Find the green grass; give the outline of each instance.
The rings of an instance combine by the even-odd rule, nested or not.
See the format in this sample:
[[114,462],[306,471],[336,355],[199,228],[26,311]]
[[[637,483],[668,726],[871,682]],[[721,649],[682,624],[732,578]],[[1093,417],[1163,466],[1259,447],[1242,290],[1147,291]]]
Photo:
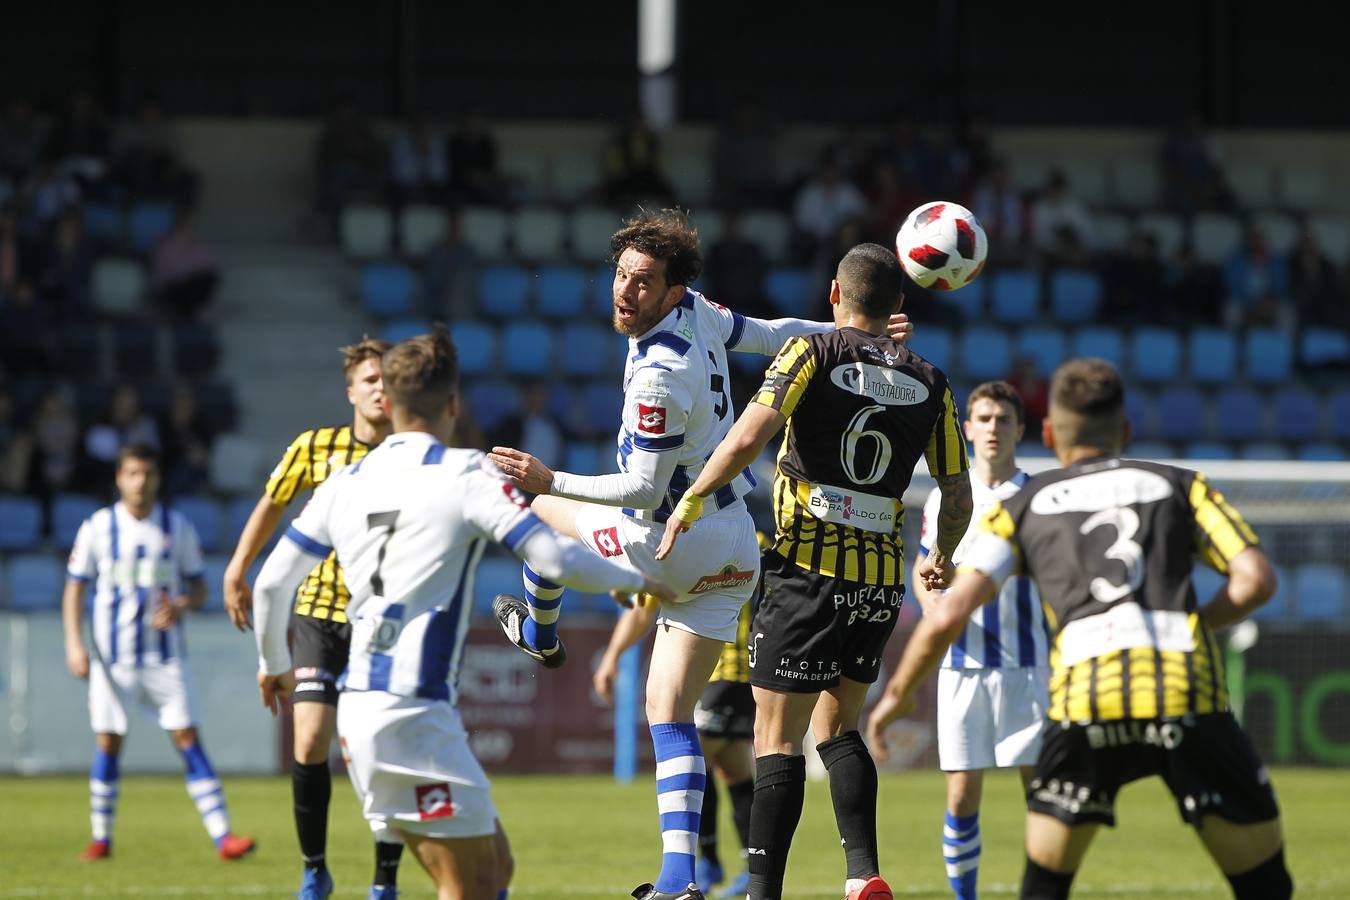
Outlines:
[[[218,862],[178,778],[130,776],[122,785],[113,860],[84,866],[74,859],[87,840],[87,783],[83,777],[0,779],[0,898],[157,896],[292,897],[299,871],[287,779],[227,778],[227,797],[237,829],[259,838],[259,851],[240,863]],[[626,786],[594,776],[497,777],[493,788],[517,858],[514,897],[619,898],[657,872],[659,850],[651,783],[646,777]],[[1169,796],[1158,781],[1128,787],[1118,805],[1119,829],[1102,832],[1076,882],[1075,897],[1228,897],[1227,885],[1205,857],[1197,840],[1179,821]],[[1346,800],[1350,795],[1350,772],[1289,768],[1275,773],[1286,823],[1289,858],[1301,897],[1350,897],[1350,875],[1341,863]],[[949,898],[940,857],[941,775],[927,772],[883,776],[878,807],[883,870],[899,897]],[[811,783],[788,871],[788,896],[838,898],[842,893],[843,862],[825,784]],[[1021,869],[1021,815],[1014,776],[1006,773],[987,779],[982,826],[985,847],[980,880],[985,895],[1015,895]],[[348,785],[335,778],[329,854],[340,897],[363,897],[372,866],[370,838]],[[401,874],[404,899],[434,897],[427,877],[407,857]],[[736,860],[727,802],[722,802],[724,859]]]

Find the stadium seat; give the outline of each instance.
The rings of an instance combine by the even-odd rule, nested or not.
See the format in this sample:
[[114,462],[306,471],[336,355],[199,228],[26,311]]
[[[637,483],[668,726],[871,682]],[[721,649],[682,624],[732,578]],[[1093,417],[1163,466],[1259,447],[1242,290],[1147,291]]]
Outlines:
[[1176,448],[1168,442],[1143,440],[1131,442],[1125,449],[1124,454],[1125,458],[1148,460],[1168,460],[1177,458]]
[[1323,433],[1321,399],[1317,394],[1298,386],[1291,386],[1275,392],[1271,403],[1274,421],[1274,436],[1279,440],[1300,442],[1312,440],[1321,437]]
[[157,375],[160,371],[158,355],[158,338],[156,326],[148,321],[117,321],[112,327],[115,373],[125,378],[147,378]]
[[1135,210],[1153,208],[1159,200],[1158,180],[1158,167],[1153,160],[1143,156],[1124,156],[1113,161],[1111,168],[1113,190],[1112,194],[1116,205]]
[[202,612],[223,612],[223,585],[224,575],[229,563],[229,557],[221,554],[209,554],[204,556],[203,563],[203,580],[206,590],[206,601]]
[[1091,231],[1092,249],[1099,253],[1112,253],[1123,249],[1128,242],[1132,229],[1130,218],[1122,213],[1099,210],[1093,210],[1092,215],[1092,227]]
[[58,549],[65,551],[72,547],[79,529],[85,520],[103,505],[94,496],[72,493],[59,493],[52,500],[50,511],[50,533],[51,539]]
[[535,289],[535,310],[539,315],[556,319],[571,319],[584,316],[586,312],[587,287],[587,276],[583,269],[571,266],[545,266],[536,272]]
[[132,208],[128,217],[128,228],[131,247],[136,252],[143,255],[149,255],[161,240],[170,232],[174,224],[174,212],[172,207],[165,203],[146,202],[137,204]]
[[105,257],[97,260],[93,265],[91,273],[91,292],[92,304],[96,312],[109,316],[131,316],[143,312],[146,283],[146,276],[143,264],[136,260],[118,257]]
[[722,214],[715,209],[705,207],[691,210],[689,217],[691,223],[698,231],[701,246],[705,251],[721,239],[724,233],[724,222]]
[[114,203],[87,202],[82,206],[84,234],[97,246],[104,248],[120,248],[125,241],[126,229],[126,217],[121,207]]
[[490,262],[500,260],[506,256],[507,241],[509,232],[509,223],[506,213],[499,209],[488,207],[467,207],[463,215],[463,231],[465,239],[474,249],[481,258]]
[[1336,266],[1344,266],[1350,262],[1350,218],[1342,214],[1326,213],[1311,216],[1308,223],[1319,245]]
[[1341,388],[1330,395],[1328,402],[1330,426],[1333,438],[1344,441],[1350,441],[1350,388]]
[[1196,260],[1207,265],[1222,266],[1232,254],[1241,245],[1243,238],[1243,228],[1238,219],[1231,215],[1221,213],[1201,212],[1196,215],[1192,222],[1192,244]]
[[[627,341],[605,326],[585,321],[573,321],[564,326],[559,337],[559,370],[563,375],[597,377],[613,374],[618,368],[618,363]],[[738,356],[746,356],[749,354],[734,354]]]
[[216,331],[209,323],[200,321],[176,323],[171,330],[173,368],[177,375],[189,378],[199,378],[213,373],[219,360],[220,346]]
[[932,292],[932,296],[956,315],[963,324],[979,324],[986,319],[987,281],[980,278],[956,290],[944,292]]
[[1224,167],[1225,173],[1238,201],[1238,205],[1243,209],[1263,209],[1272,205],[1274,198],[1274,172],[1268,161],[1257,159],[1235,159],[1226,163]]
[[1243,339],[1243,373],[1254,382],[1265,384],[1277,384],[1286,382],[1292,377],[1294,349],[1292,337],[1285,332],[1272,329],[1259,328],[1248,330]]
[[[1291,598],[1295,589],[1293,572],[1290,568],[1278,564],[1273,566],[1277,583],[1276,592],[1267,602],[1252,613],[1251,618],[1258,621],[1269,622],[1281,622],[1291,618]],[[1197,592],[1197,599],[1203,603],[1207,597]]]
[[1158,434],[1166,440],[1181,441],[1195,440],[1204,436],[1207,405],[1203,396],[1199,391],[1184,387],[1173,387],[1162,390],[1157,398]]
[[96,376],[100,372],[101,349],[100,328],[97,322],[84,320],[64,321],[53,343],[52,368],[66,378],[88,378]]
[[1210,327],[1202,327],[1191,330],[1187,342],[1188,370],[1191,378],[1198,382],[1210,384],[1231,382],[1237,378],[1237,343],[1232,333],[1222,329]]
[[554,368],[553,357],[552,327],[539,321],[520,321],[509,323],[502,329],[500,342],[501,352],[499,364],[504,371],[512,374],[539,377],[547,376]]
[[1180,336],[1175,330],[1156,327],[1143,327],[1134,331],[1129,340],[1129,372],[1136,381],[1155,384],[1174,381],[1179,377],[1181,370],[1182,344]]
[[1299,339],[1298,361],[1304,367],[1316,367],[1329,365],[1350,366],[1350,330],[1313,326],[1304,329]]
[[1350,579],[1341,565],[1309,563],[1298,566],[1295,570],[1292,594],[1296,598],[1295,611],[1299,619],[1307,620],[1340,622],[1346,620],[1350,607],[1347,600],[1347,592],[1350,588]]
[[960,366],[960,371],[963,377],[982,381],[1006,377],[1011,369],[1012,359],[1011,341],[1004,330],[988,327],[977,326],[965,329],[958,338]]
[[591,271],[588,282],[587,307],[594,314],[602,317],[607,321],[613,318],[613,287],[616,269],[611,265],[606,264]]
[[1289,459],[1290,454],[1287,448],[1281,444],[1269,441],[1259,441],[1241,445],[1239,453],[1239,459],[1259,461],[1276,461]]
[[1204,441],[1187,443],[1182,449],[1181,459],[1205,461],[1235,459],[1235,454],[1230,445],[1218,442]]
[[776,210],[764,209],[753,209],[745,212],[741,218],[742,230],[745,235],[760,246],[769,262],[776,263],[785,260],[788,255],[791,232],[791,224],[787,215]]
[[522,563],[514,557],[500,552],[489,551],[483,555],[478,565],[474,579],[473,615],[483,618],[492,618],[492,601],[498,593],[509,593],[520,597],[522,589]]
[[1102,358],[1110,362],[1119,369],[1123,367],[1124,359],[1124,341],[1119,329],[1092,326],[1079,329],[1072,333],[1070,356],[1075,357],[1089,356]]
[[1276,171],[1279,199],[1283,207],[1293,210],[1318,210],[1327,207],[1327,199],[1331,194],[1331,174],[1326,167],[1309,160],[1301,160],[1296,163],[1286,163],[1279,166]]
[[5,592],[11,609],[27,611],[59,610],[66,577],[63,557],[45,553],[21,553],[11,557],[5,570],[7,585]]
[[990,312],[994,319],[1000,322],[1018,324],[1034,321],[1041,315],[1040,281],[1038,274],[1030,270],[1020,269],[1000,269],[991,273],[987,288],[990,305]]
[[[667,147],[666,158],[666,170],[672,186],[681,203],[698,205],[706,202],[714,193],[711,153],[705,148],[681,148]],[[705,246],[712,241],[709,237],[703,236]]]
[[8,551],[37,549],[42,542],[43,514],[41,505],[36,499],[26,496],[0,495],[0,550]]
[[399,244],[403,255],[416,259],[423,258],[430,249],[444,240],[447,229],[447,216],[444,210],[430,205],[416,204],[404,207],[400,212],[398,220]]
[[606,435],[617,431],[623,407],[623,394],[618,385],[607,380],[603,380],[586,385],[581,392],[582,424],[591,434]]
[[492,317],[503,318],[516,317],[527,314],[532,280],[530,273],[522,267],[509,265],[483,267],[477,275],[477,308],[481,313]]
[[519,411],[520,405],[520,394],[512,384],[498,379],[485,379],[473,383],[466,392],[470,418],[485,430],[495,429],[505,420]]
[[461,374],[467,376],[487,374],[495,370],[499,363],[499,357],[497,347],[497,329],[492,325],[481,321],[466,320],[454,322],[451,326],[451,333],[458,351]]
[[1058,269],[1051,274],[1049,282],[1051,317],[1057,321],[1067,323],[1089,323],[1097,319],[1104,293],[1101,277],[1095,272],[1088,270]]
[[1154,235],[1157,242],[1159,256],[1163,259],[1173,259],[1186,239],[1186,231],[1184,222],[1178,214],[1151,211],[1140,214],[1137,221],[1137,230]]
[[1067,357],[1067,341],[1063,331],[1053,327],[1033,326],[1021,329],[1014,342],[1014,357],[1019,358],[1028,358],[1034,360],[1038,370],[1043,377],[1048,377]]
[[238,415],[238,406],[232,383],[225,381],[206,381],[194,386],[199,414],[203,424],[211,433],[223,433],[233,429]]
[[386,319],[411,314],[414,296],[417,287],[415,277],[411,269],[401,264],[393,263],[378,263],[365,266],[361,276],[361,299],[363,312],[378,319]]
[[1141,438],[1150,437],[1156,434],[1156,422],[1154,397],[1151,391],[1143,389],[1125,391],[1125,409],[1127,418],[1130,422],[1134,436]]
[[1342,462],[1348,459],[1345,448],[1338,444],[1326,442],[1313,442],[1299,445],[1296,451],[1296,458],[1303,461],[1315,461]]
[[370,204],[353,204],[343,208],[339,216],[339,237],[342,250],[350,257],[357,259],[370,259],[390,256],[393,249],[393,220],[389,209],[382,205]]
[[[953,339],[950,331],[940,326],[924,327],[917,332],[910,346],[913,351],[945,373],[951,373],[953,368]],[[754,354],[735,354],[749,358],[755,358]],[[764,367],[762,359],[755,359],[762,369]]]
[[565,256],[568,229],[566,218],[562,212],[555,208],[525,208],[517,212],[512,223],[512,236],[514,252],[518,257],[532,261],[556,261]]
[[[433,322],[423,318],[405,316],[393,319],[385,323],[380,333],[381,338],[392,343],[397,343],[409,338],[430,332],[433,327]],[[456,347],[462,355],[464,348]]]
[[[212,553],[225,548],[222,538],[222,529],[225,518],[219,502],[213,498],[204,496],[185,496],[173,498],[169,503],[170,508],[176,510],[187,518],[196,529],[203,553]],[[237,538],[235,534],[232,539]]]
[[810,271],[804,268],[783,266],[774,266],[767,271],[764,278],[763,289],[768,300],[786,316],[807,317],[811,302],[812,277]]
[[[226,547],[231,547],[236,543],[257,504],[264,485],[256,485],[253,495],[241,495],[228,500],[225,505],[224,516],[224,538]],[[276,539],[279,533],[275,532],[269,540],[269,549]]]
[[591,193],[603,181],[602,163],[602,148],[595,146],[566,147],[552,151],[548,173],[548,186],[554,200],[570,205]]
[[1252,218],[1253,223],[1262,229],[1273,252],[1284,256],[1291,252],[1297,238],[1299,226],[1291,216],[1279,212],[1266,210],[1255,214]]
[[598,444],[584,441],[571,441],[567,446],[562,468],[566,472],[583,475],[592,475],[601,474],[600,454]]
[[1219,391],[1214,401],[1215,431],[1220,439],[1230,441],[1245,441],[1255,439],[1267,434],[1265,401],[1263,395],[1247,388],[1228,387]]
[[1209,566],[1201,563],[1196,563],[1192,569],[1191,578],[1197,601],[1201,605],[1207,602],[1227,581],[1227,577]]
[[584,206],[574,210],[570,224],[570,243],[572,257],[579,261],[594,261],[608,255],[609,239],[621,224],[621,216],[613,210],[602,207]]
[[264,460],[262,448],[256,440],[242,435],[226,433],[218,435],[212,443],[208,472],[210,484],[215,490],[228,493],[259,495],[270,460]]

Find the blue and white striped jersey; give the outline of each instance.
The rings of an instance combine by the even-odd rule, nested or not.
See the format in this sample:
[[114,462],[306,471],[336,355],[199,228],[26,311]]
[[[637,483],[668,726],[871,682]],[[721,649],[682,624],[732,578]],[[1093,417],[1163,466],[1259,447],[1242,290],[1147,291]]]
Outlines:
[[[942,663],[942,667],[964,669],[1030,667],[1048,666],[1049,633],[1037,591],[1031,578],[1016,575],[1005,582],[997,598],[974,612],[965,630],[952,645]],[[972,527],[993,504],[1016,494],[1027,481],[1029,475],[1020,469],[1008,480],[993,488],[980,482],[973,467],[970,471],[974,507]],[[930,551],[941,498],[940,490],[934,489],[925,503],[919,553],[926,555]],[[977,533],[977,528],[970,527],[954,553],[953,562],[959,563]]]
[[167,631],[158,631],[150,624],[155,604],[187,592],[187,581],[203,578],[204,570],[199,538],[190,520],[163,504],[155,504],[146,519],[136,519],[121,501],[95,512],[81,524],[69,557],[67,577],[91,584],[92,589],[87,600],[94,653],[107,664],[142,665],[185,655],[181,619]]

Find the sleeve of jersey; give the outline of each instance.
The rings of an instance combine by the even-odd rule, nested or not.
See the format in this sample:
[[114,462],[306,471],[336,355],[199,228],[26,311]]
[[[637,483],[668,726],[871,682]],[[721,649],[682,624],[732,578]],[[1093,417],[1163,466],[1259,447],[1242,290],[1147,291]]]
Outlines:
[[92,550],[93,528],[92,519],[86,519],[80,526],[69,556],[67,566],[67,576],[72,579],[88,582],[93,580],[97,574],[96,562]]
[[336,486],[340,482],[330,478],[318,490],[284,532],[284,536],[304,553],[319,559],[325,559],[333,550],[333,542],[329,533],[328,516]]
[[314,566],[315,556],[295,541],[280,541],[269,555],[255,582],[253,594],[254,602],[255,637],[259,656],[259,672],[265,675],[277,675],[289,670],[291,658],[287,642],[287,629],[292,600],[300,584]]
[[940,489],[933,489],[927,498],[923,507],[918,552],[921,557],[927,556],[931,550],[934,539],[934,532],[941,501],[941,493]]
[[1018,573],[1020,566],[1020,551],[1015,541],[1015,528],[1011,516],[1001,503],[996,503],[981,518],[976,531],[958,566],[958,573],[971,570],[980,572],[1001,586],[1011,576]]
[[726,349],[734,351],[759,353],[765,355],[776,355],[788,339],[833,330],[834,324],[810,321],[796,318],[782,318],[769,320],[743,316],[738,313],[726,311],[733,318],[731,331],[725,342]]
[[279,505],[286,505],[301,491],[313,486],[310,444],[314,436],[314,431],[307,431],[296,437],[270,475],[265,487],[265,494]]
[[565,472],[555,472],[550,492],[561,497],[637,509],[656,509],[663,502],[678,460],[678,450],[683,447],[690,404],[695,401],[666,371],[648,366],[635,372],[625,393],[621,441],[619,451],[622,472],[600,476],[583,476]]
[[479,458],[477,470],[471,471],[461,484],[464,495],[463,506],[465,517],[485,536],[504,545],[513,553],[532,532],[546,526],[530,509],[525,496],[507,480],[499,468],[484,455]]
[[924,453],[929,472],[933,477],[938,478],[967,472],[969,466],[965,439],[960,430],[959,417],[950,385],[945,385],[943,393],[941,408]]
[[1227,503],[1222,493],[1212,487],[1201,473],[1196,473],[1191,481],[1188,497],[1195,523],[1195,553],[1200,560],[1222,574],[1227,574],[1229,561],[1246,548],[1258,545],[1259,541],[1255,533],[1238,512]]
[[817,360],[809,342],[799,336],[789,340],[779,351],[767,371],[765,379],[754,397],[753,402],[767,406],[790,418],[801,400],[817,368]]

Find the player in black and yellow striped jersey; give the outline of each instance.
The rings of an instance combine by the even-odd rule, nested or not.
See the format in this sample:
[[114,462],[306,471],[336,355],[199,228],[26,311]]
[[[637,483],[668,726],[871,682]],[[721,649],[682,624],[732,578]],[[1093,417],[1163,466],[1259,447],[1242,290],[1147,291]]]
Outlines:
[[[346,666],[351,635],[344,608],[349,596],[334,554],[315,567],[297,593],[291,635],[294,664],[292,785],[297,833],[305,869],[299,897],[322,898],[333,890],[326,864],[326,831],[331,792],[329,752],[336,730],[337,679]],[[392,430],[383,406],[381,355],[390,345],[387,341],[368,339],[341,349],[348,397],[354,411],[353,423],[313,428],[296,436],[269,477],[263,493],[245,526],[225,574],[224,593],[227,612],[240,630],[251,627],[252,599],[246,573],[279,525],[287,506],[300,494],[312,489],[344,466],[357,463]],[[394,896],[401,843],[377,838],[373,896]]]
[[[1293,888],[1284,861],[1279,811],[1265,769],[1230,711],[1215,628],[1237,622],[1268,600],[1275,590],[1275,575],[1251,528],[1199,472],[1118,457],[1129,431],[1119,373],[1103,359],[1077,359],[1062,365],[1051,382],[1051,406],[1042,437],[1064,467],[1029,479],[1022,491],[988,511],[943,603],[920,623],[873,718],[874,734],[905,708],[915,686],[932,672],[973,611],[996,595],[1000,582],[1017,571],[1035,579],[1052,632],[1050,720],[1029,792],[1023,897],[1067,897],[1073,877],[1098,827],[1114,825],[1115,795],[1126,783],[1155,774],[1163,778],[1176,799],[1182,820],[1191,823],[1240,898],[1288,898]],[[1204,602],[1196,596],[1190,573],[1196,559],[1229,577],[1225,585]]]
[[847,863],[844,896],[855,899],[890,895],[879,873],[875,821],[876,767],[857,729],[869,685],[877,679],[883,649],[894,627],[905,590],[901,499],[921,456],[943,492],[934,551],[920,564],[926,571],[944,573],[970,519],[972,504],[966,448],[950,386],[942,371],[886,334],[886,319],[902,304],[904,277],[895,253],[873,243],[852,248],[840,263],[830,293],[835,330],[788,340],[769,368],[763,384],[671,515],[657,559],[661,560],[701,511],[702,501],[757,458],[770,439],[786,426],[772,491],[776,534],[762,564],[764,595],[752,623],[748,660],[756,705],[756,790],[752,811],[749,894],[753,897],[779,897],[789,849],[805,789],[804,733],[810,724],[827,770]]

